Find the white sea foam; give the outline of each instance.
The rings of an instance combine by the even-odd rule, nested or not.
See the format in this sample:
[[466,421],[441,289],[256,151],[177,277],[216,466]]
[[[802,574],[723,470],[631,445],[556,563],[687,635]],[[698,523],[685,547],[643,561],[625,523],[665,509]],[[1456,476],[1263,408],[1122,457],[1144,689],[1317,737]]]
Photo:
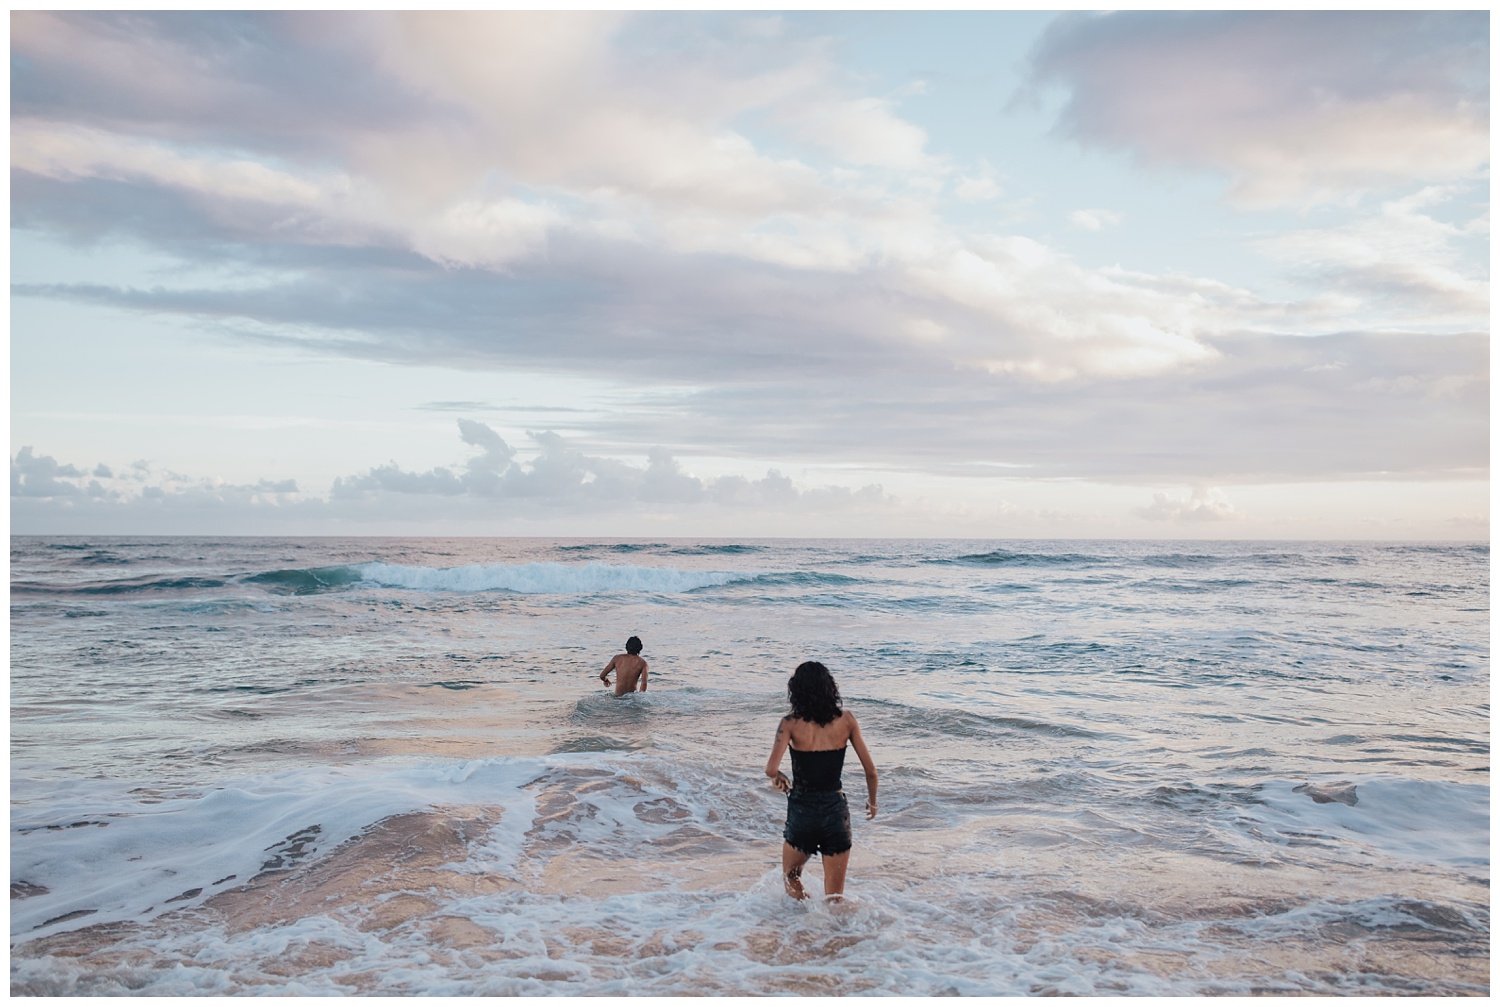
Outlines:
[[[299,831],[319,825],[305,865],[393,814],[479,804],[501,809],[499,825],[466,839],[466,857],[444,870],[502,875],[521,883],[502,890],[420,889],[436,906],[415,925],[371,925],[381,899],[406,890],[378,891],[353,911],[309,906],[306,914],[247,929],[202,923],[143,932],[138,941],[171,967],[77,966],[65,957],[19,955],[13,967],[13,991],[34,994],[191,994],[596,995],[855,992],[916,995],[1179,995],[1266,992],[1338,992],[1322,980],[1294,976],[1246,981],[1230,966],[1210,980],[1196,967],[1162,975],[1143,965],[1137,954],[1209,962],[1226,958],[1225,931],[1242,932],[1252,958],[1258,941],[1299,939],[1338,921],[1369,929],[1417,925],[1478,933],[1478,919],[1393,896],[1342,903],[1317,899],[1262,915],[1151,921],[1104,905],[1086,916],[1054,919],[1045,933],[1028,930],[1028,906],[1004,880],[983,892],[962,875],[915,885],[858,871],[846,905],[794,904],[780,892],[772,795],[723,770],[649,754],[583,753],[535,758],[495,758],[404,767],[385,764],[301,770],[256,778],[202,796],[128,807],[75,793],[46,812],[18,810],[12,878],[55,888],[53,893],[13,902],[12,931],[23,939],[108,920],[143,920],[245,881]],[[1359,805],[1314,804],[1285,780],[1269,785],[1260,814],[1290,831],[1361,809],[1386,824],[1360,833],[1391,838],[1416,831],[1433,808],[1414,802],[1414,781],[1361,777]],[[584,855],[570,864],[606,864],[605,851],[626,852],[619,866],[646,890],[557,892],[540,883],[552,855]],[[751,850],[769,862],[760,873],[708,884],[692,871],[698,854],[679,852],[684,834],[738,859]],[[859,823],[862,864],[902,859],[910,838]],[[443,921],[463,921],[481,944],[446,945],[431,929]],[[1479,794],[1443,790],[1433,800],[1474,813]],[[85,907],[100,910],[89,917],[37,928],[45,920]],[[821,895],[821,871],[814,866],[804,878],[810,894]],[[193,886],[206,891],[187,902],[163,903]],[[290,959],[300,963],[291,975],[265,966]],[[106,822],[51,831],[36,825]]]
[[[147,918],[202,901],[217,892],[247,881],[273,861],[306,860],[325,853],[387,817],[450,803],[488,802],[509,811],[494,840],[475,849],[485,870],[512,874],[519,845],[514,829],[531,819],[532,794],[521,787],[543,769],[533,761],[494,759],[396,770],[372,765],[308,769],[268,775],[196,796],[146,804],[107,803],[76,797],[12,811],[11,878],[48,889],[48,893],[14,902],[11,913],[12,935],[29,937],[104,922]],[[48,922],[89,910],[93,912],[70,921]]]
[[[18,991],[51,995],[94,993],[169,995],[247,993],[238,976],[256,974],[253,992],[292,995],[348,995],[353,976],[375,985],[360,991],[400,995],[617,995],[768,992],[816,994],[835,984],[850,984],[864,992],[914,995],[1049,992],[1086,995],[1100,992],[1169,995],[1193,989],[1143,972],[1122,961],[1078,961],[1071,940],[1020,950],[1002,935],[1007,916],[979,922],[968,937],[952,938],[949,915],[928,904],[889,893],[858,900],[836,911],[817,903],[793,906],[780,892],[776,871],[764,873],[747,891],[698,894],[659,892],[597,897],[485,896],[451,902],[446,911],[488,930],[505,957],[451,956],[416,929],[377,934],[332,915],[311,916],[274,928],[167,935],[152,946],[156,956],[182,961],[173,968],[78,968],[66,959],[19,959],[12,974]],[[306,969],[292,976],[258,974],[254,963],[292,960],[314,945],[338,950],[341,959],[332,967]],[[599,933],[624,953],[610,954],[581,946],[565,957],[555,954],[556,935],[579,931]],[[1081,945],[1101,938],[1092,931],[1079,935]]]
[[[26,939],[98,923],[145,919],[202,902],[216,893],[244,883],[267,868],[310,863],[391,816],[455,806],[485,806],[500,810],[500,822],[467,842],[465,860],[447,866],[458,873],[483,873],[518,879],[518,861],[529,842],[610,849],[661,839],[685,825],[704,825],[715,816],[713,792],[726,790],[723,774],[704,767],[679,767],[668,780],[656,758],[603,753],[567,753],[538,758],[495,758],[402,767],[379,763],[303,769],[265,775],[202,794],[150,803],[106,797],[85,787],[12,810],[12,879],[48,891],[12,903],[12,936]],[[544,785],[575,803],[566,811],[537,818],[537,786]],[[589,784],[587,797],[569,793],[578,784]],[[730,823],[726,831],[744,836],[745,830]],[[60,917],[93,910],[68,921]]]
[[754,578],[754,574],[592,563],[580,565],[551,563],[503,564],[482,564],[443,568],[417,567],[373,562],[356,566],[364,581],[386,586],[428,591],[472,592],[502,590],[528,594],[588,594],[612,592],[680,593]]

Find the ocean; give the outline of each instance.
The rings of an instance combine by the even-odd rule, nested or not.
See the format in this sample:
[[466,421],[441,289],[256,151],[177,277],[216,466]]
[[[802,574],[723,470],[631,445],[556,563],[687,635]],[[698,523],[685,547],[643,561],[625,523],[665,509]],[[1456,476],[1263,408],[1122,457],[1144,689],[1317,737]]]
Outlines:
[[[13,538],[11,555],[11,987],[13,994],[744,995],[1483,995],[1489,993],[1489,546],[1481,544],[1022,541],[124,538]],[[846,903],[792,902],[781,891],[779,861],[785,802],[762,775],[793,667],[810,658],[826,663],[860,722],[880,773],[880,815],[863,820],[864,780],[852,756],[843,776],[855,822]],[[650,691],[615,700],[596,676],[632,633],[644,639]]]

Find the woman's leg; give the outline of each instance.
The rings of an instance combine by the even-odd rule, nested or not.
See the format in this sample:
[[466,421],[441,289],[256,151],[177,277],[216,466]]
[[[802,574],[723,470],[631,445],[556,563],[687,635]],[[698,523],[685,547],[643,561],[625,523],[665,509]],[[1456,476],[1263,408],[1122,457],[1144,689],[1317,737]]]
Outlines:
[[811,856],[796,849],[788,843],[783,842],[783,877],[787,895],[799,900],[807,898],[800,879],[802,869]]
[[842,898],[849,859],[851,850],[835,855],[823,854],[822,858],[825,882],[824,884],[825,896]]

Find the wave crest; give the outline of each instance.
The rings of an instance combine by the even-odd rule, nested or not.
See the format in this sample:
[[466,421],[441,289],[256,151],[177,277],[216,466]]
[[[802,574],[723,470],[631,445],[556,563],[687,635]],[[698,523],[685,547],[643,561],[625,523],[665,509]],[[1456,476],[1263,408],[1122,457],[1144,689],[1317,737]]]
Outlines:
[[447,568],[412,567],[374,562],[353,567],[364,581],[391,587],[430,591],[473,592],[502,590],[528,594],[589,594],[615,592],[681,593],[751,579],[753,575],[719,571],[699,571],[662,567],[647,567],[590,563],[583,566],[551,563],[473,565]]
[[358,568],[345,566],[320,568],[277,570],[246,577],[244,582],[262,585],[278,593],[305,594],[321,592],[357,582],[362,579]]
[[963,555],[949,559],[928,560],[939,565],[989,566],[1068,566],[1101,563],[1102,557],[1073,553],[1050,553],[1018,552],[1005,549],[997,549],[987,553]]

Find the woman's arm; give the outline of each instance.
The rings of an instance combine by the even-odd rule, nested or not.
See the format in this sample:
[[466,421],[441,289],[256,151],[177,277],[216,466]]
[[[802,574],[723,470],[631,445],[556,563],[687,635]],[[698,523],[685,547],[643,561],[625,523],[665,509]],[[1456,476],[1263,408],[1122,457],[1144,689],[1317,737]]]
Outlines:
[[787,793],[791,790],[791,781],[778,769],[790,741],[790,717],[784,717],[778,725],[772,751],[765,768],[765,775],[773,780],[773,784],[780,792]]
[[878,808],[877,792],[878,788],[878,775],[872,758],[864,740],[857,721],[851,712],[845,711],[851,726],[850,741],[864,770],[868,793],[868,798],[866,803],[867,819],[873,819],[876,815]]

